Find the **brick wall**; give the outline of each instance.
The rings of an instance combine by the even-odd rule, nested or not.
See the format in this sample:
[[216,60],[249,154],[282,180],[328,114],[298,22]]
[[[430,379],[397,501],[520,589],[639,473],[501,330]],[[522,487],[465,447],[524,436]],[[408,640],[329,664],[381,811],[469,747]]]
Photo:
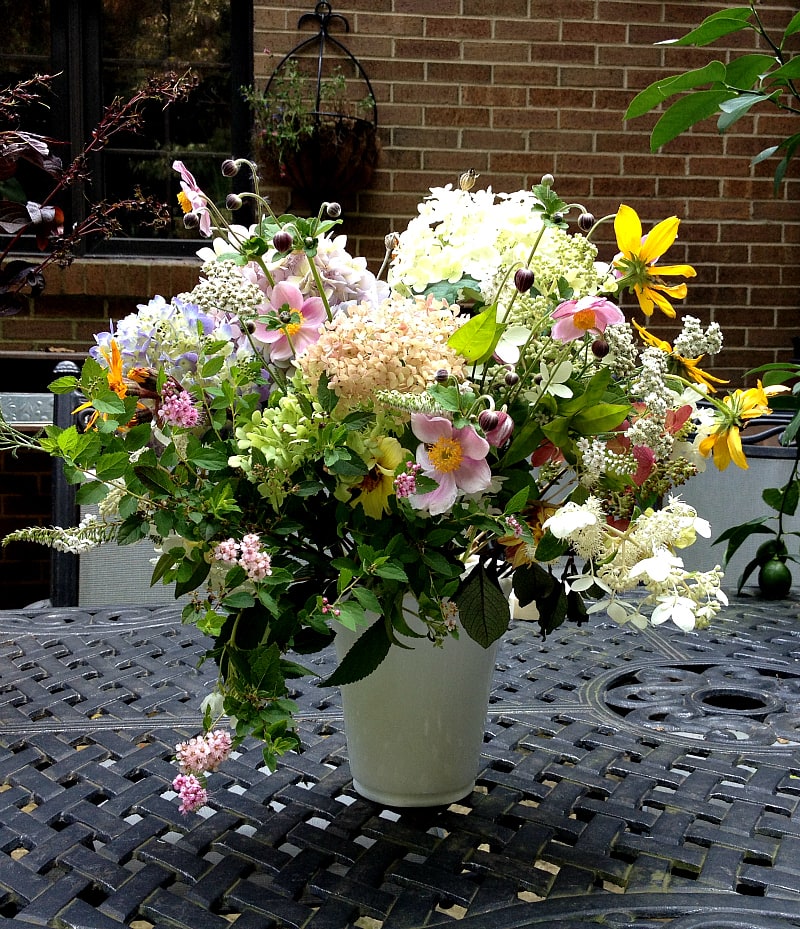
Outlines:
[[[792,356],[791,337],[799,335],[800,221],[798,166],[775,199],[772,194],[772,162],[750,169],[749,158],[791,130],[783,116],[768,113],[739,121],[728,136],[720,137],[713,119],[653,156],[649,151],[649,131],[656,117],[645,117],[626,124],[621,117],[634,95],[657,78],[702,65],[726,50],[663,48],[653,43],[680,35],[726,3],[677,0],[450,0],[339,0],[332,8],[349,19],[350,34],[331,29],[363,64],[375,91],[383,150],[382,161],[371,188],[346,207],[345,230],[363,253],[378,261],[384,234],[407,223],[426,188],[453,181],[469,166],[482,173],[479,183],[503,191],[536,183],[543,173],[554,173],[559,193],[580,201],[598,216],[613,212],[622,201],[638,210],[646,226],[673,213],[682,218],[680,239],[669,253],[670,260],[695,264],[698,274],[683,307],[704,321],[719,320],[727,343],[715,373],[741,383],[748,367]],[[256,72],[263,82],[281,56],[313,31],[310,25],[297,32],[298,18],[314,4],[255,1]],[[785,0],[762,0],[759,9],[766,23],[785,25],[798,4]],[[287,191],[274,189],[276,206],[289,204]],[[749,35],[734,37],[735,47],[746,48]],[[668,326],[657,329],[665,338],[675,331]]]

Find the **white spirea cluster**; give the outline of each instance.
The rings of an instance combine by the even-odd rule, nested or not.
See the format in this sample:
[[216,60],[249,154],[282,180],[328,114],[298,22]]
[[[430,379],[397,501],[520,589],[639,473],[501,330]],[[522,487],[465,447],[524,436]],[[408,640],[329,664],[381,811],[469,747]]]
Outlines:
[[675,339],[673,345],[674,351],[685,358],[692,358],[704,355],[716,355],[721,351],[723,344],[723,333],[718,323],[713,322],[704,330],[699,319],[686,315],[682,319],[683,327],[681,332]]
[[75,554],[82,554],[111,540],[115,537],[118,524],[109,522],[95,515],[89,514],[84,516],[78,526],[65,528],[60,527],[46,528],[35,527],[19,530],[6,536],[4,542],[17,541],[29,541],[48,546],[57,551]]
[[605,338],[609,345],[610,351],[605,362],[616,376],[624,378],[633,374],[638,364],[638,351],[634,342],[633,330],[629,322],[607,326],[604,332]]
[[257,285],[244,276],[241,268],[232,261],[209,261],[204,264],[199,282],[189,293],[181,295],[183,299],[196,304],[209,313],[225,313],[237,316],[251,317],[265,300],[264,294]]

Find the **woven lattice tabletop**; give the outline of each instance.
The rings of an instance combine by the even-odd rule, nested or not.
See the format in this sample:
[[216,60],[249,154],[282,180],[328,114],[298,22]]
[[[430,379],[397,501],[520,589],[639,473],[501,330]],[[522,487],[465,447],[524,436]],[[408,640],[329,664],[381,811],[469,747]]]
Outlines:
[[[203,641],[172,609],[38,610],[0,612],[0,925],[70,927],[230,927],[361,927],[371,929],[455,924],[465,927],[581,926],[643,927],[800,927],[800,605],[739,598],[708,631],[686,635],[661,629],[639,633],[603,622],[560,630],[543,642],[525,623],[511,628],[500,649],[479,781],[474,794],[448,809],[396,812],[362,799],[352,791],[338,694],[305,681],[297,694],[305,753],[284,758],[275,775],[264,771],[259,746],[248,744],[211,779],[211,802],[202,815],[182,816],[170,790],[173,745],[198,731],[200,698],[208,689],[212,666],[196,667]],[[313,657],[323,675],[334,665],[330,653]]]

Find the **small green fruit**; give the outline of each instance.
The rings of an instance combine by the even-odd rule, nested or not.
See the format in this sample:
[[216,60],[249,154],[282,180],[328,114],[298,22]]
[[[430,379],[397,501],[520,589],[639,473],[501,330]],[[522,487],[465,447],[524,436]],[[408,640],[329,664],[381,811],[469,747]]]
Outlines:
[[782,539],[773,538],[762,543],[758,548],[756,552],[756,559],[759,565],[763,565],[775,557],[784,560],[788,553],[786,546]]
[[758,576],[758,585],[763,595],[769,599],[781,599],[789,593],[792,585],[792,577],[791,572],[783,560],[777,557],[773,557],[761,566]]

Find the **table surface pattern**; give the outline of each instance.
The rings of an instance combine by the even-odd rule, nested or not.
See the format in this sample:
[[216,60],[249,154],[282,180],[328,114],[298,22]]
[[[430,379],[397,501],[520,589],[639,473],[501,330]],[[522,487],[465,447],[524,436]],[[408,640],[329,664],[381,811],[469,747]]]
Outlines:
[[[563,627],[543,641],[529,624],[514,623],[499,648],[477,789],[459,805],[420,811],[395,811],[362,799],[352,790],[338,693],[304,680],[295,694],[305,752],[285,757],[272,775],[264,769],[259,745],[249,742],[210,779],[211,802],[199,815],[182,816],[171,789],[174,744],[198,732],[200,698],[208,691],[214,667],[197,665],[205,643],[173,608],[37,609],[0,612],[0,926],[222,929],[300,929],[409,929],[426,925],[492,928],[604,926],[631,929],[722,927],[800,928],[800,602],[737,598],[708,631],[687,634],[662,628],[638,631],[595,620],[591,625]],[[322,677],[334,666],[330,651],[312,657]]]

